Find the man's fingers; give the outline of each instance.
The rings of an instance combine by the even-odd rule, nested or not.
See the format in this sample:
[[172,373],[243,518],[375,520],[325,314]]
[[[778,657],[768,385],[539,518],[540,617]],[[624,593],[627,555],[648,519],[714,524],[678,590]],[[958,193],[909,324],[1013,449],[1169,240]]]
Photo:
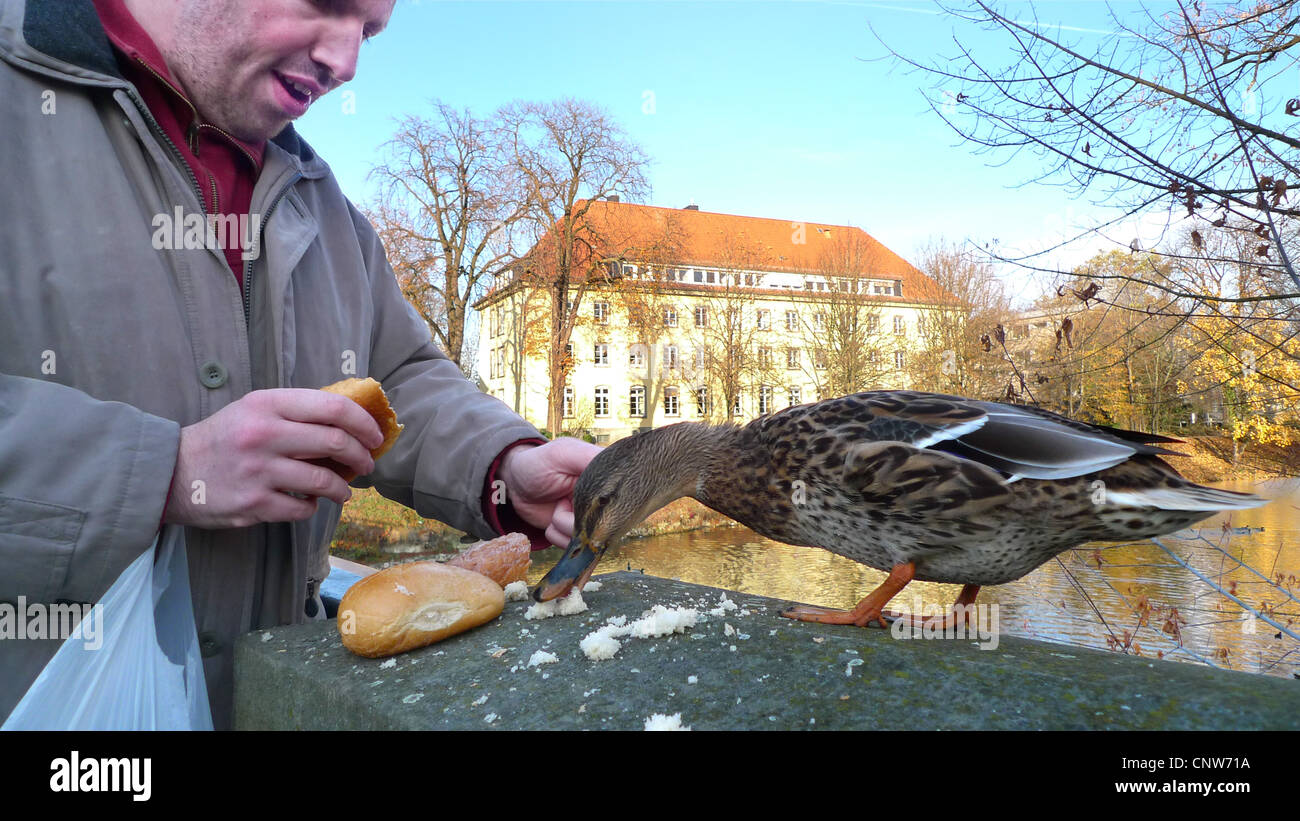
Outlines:
[[599,446],[571,437],[560,437],[537,449],[536,454],[540,458],[544,452],[548,468],[575,476],[580,475],[589,462],[603,449]]
[[318,497],[310,496],[300,499],[285,493],[277,493],[274,498],[269,500],[263,510],[262,521],[278,522],[299,521],[310,517],[316,512]]
[[374,418],[358,404],[347,397],[319,390],[303,389],[275,389],[262,392],[268,395],[264,398],[276,413],[287,420],[303,423],[334,426],[343,429],[370,450],[383,444],[383,434]]
[[293,459],[308,460],[328,460],[350,468],[360,476],[373,472],[375,465],[368,448],[346,431],[334,426],[284,421],[276,427],[274,445],[276,452]]
[[[338,474],[326,467],[295,459],[277,459],[269,465],[266,477],[268,484],[282,495],[286,493],[295,493],[308,497],[326,497],[341,505],[351,498],[351,490]],[[311,504],[314,511],[314,499]]]
[[562,510],[558,503],[552,518],[552,527],[556,528],[559,533],[564,534],[567,544],[567,539],[571,538],[574,532],[575,517],[570,505],[568,510]]

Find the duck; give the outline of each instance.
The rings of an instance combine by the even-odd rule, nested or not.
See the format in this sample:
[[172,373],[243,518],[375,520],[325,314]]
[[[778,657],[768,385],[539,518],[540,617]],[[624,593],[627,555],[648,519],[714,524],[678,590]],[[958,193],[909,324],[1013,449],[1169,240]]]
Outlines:
[[907,390],[874,390],[791,407],[742,425],[683,422],[638,433],[607,445],[586,467],[573,489],[574,533],[562,556],[531,592],[535,601],[550,601],[583,587],[603,554],[652,513],[678,498],[690,497],[767,538],[792,545],[819,547],[889,574],[851,610],[804,605],[787,606],[779,615],[806,622],[885,627],[897,618],[921,619],[887,610],[887,604],[914,580],[963,585],[942,626],[945,630],[971,618],[979,589],[1019,579],[1064,551],[1095,541],[1129,542],[1173,533],[1222,511],[1255,508],[1269,501],[1256,495],[1200,486],[1182,477],[1164,458],[1183,455],[1164,446],[1180,440],[1077,421],[1042,408]]

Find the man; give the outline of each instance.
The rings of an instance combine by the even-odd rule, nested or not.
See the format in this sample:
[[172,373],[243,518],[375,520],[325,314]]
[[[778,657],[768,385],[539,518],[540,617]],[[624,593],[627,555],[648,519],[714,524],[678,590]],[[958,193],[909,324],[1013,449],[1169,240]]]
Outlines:
[[[393,0],[0,0],[0,113],[6,148],[0,155],[0,481],[0,602],[96,601],[124,568],[155,541],[185,544],[214,726],[231,726],[232,641],[249,630],[321,617],[317,586],[328,572],[328,545],[350,490],[338,475],[308,460],[332,459],[364,475],[356,482],[482,538],[522,529],[539,545],[567,542],[572,530],[571,486],[597,448],[570,439],[548,443],[500,402],[477,391],[431,342],[428,329],[402,297],[374,230],[344,197],[328,167],[290,126],[317,98],[353,78],[361,42],[385,28]],[[352,401],[312,389],[351,375],[379,379],[406,430],[377,466],[367,453],[380,439],[375,422]],[[0,721],[8,714],[57,647],[54,641],[0,640]],[[194,225],[229,226],[220,244]]]

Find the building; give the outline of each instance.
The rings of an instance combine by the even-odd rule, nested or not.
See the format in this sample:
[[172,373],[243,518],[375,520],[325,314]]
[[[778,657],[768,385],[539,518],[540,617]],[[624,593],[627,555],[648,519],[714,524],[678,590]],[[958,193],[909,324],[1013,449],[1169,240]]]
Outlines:
[[[697,208],[673,209],[598,200],[587,214],[601,240],[599,279],[588,282],[576,306],[564,398],[565,429],[608,442],[643,429],[689,420],[743,421],[780,409],[852,390],[909,387],[908,360],[923,344],[927,314],[953,301],[935,282],[858,228],[706,212]],[[509,271],[475,307],[480,313],[479,369],[489,390],[539,427],[546,427],[550,294]]]

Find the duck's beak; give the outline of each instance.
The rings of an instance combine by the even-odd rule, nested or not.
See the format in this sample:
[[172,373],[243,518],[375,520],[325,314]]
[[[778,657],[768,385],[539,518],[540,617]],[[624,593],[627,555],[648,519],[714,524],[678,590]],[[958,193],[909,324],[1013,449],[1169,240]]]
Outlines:
[[581,589],[596,567],[597,562],[604,551],[605,545],[596,545],[575,535],[571,541],[564,555],[532,591],[532,598],[537,601],[544,602],[567,595],[575,585]]

